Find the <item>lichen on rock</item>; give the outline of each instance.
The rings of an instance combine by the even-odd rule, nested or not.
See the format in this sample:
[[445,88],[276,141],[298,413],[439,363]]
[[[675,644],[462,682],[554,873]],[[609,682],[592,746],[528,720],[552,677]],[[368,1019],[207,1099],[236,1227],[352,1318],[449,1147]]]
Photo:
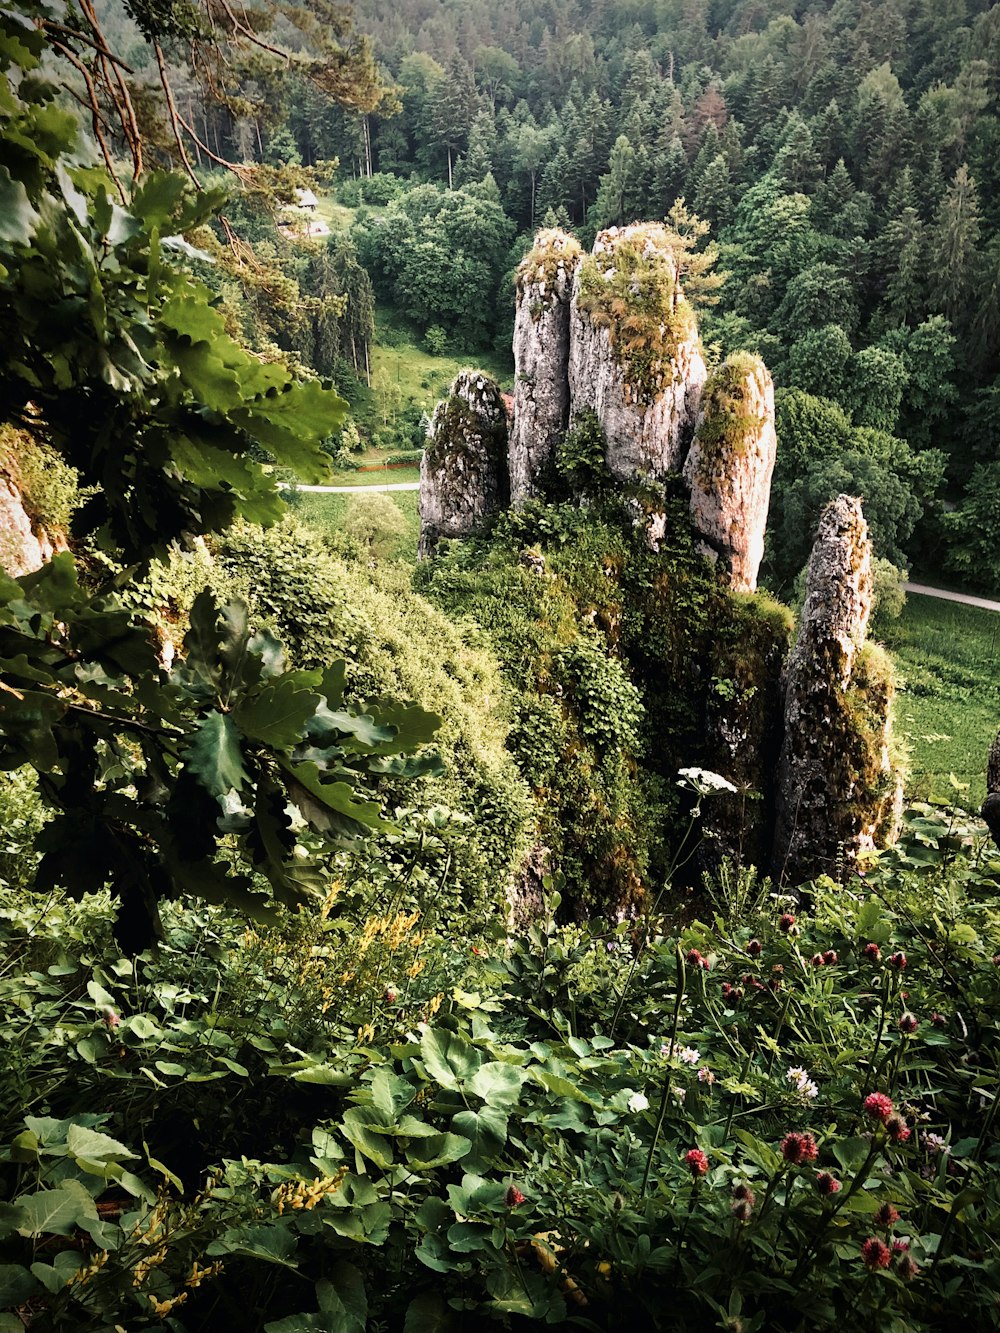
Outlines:
[[419,558],[430,556],[440,538],[463,538],[478,532],[509,500],[507,465],[508,425],[503,399],[497,383],[482,372],[463,370],[454,379],[447,398],[437,403],[428,432],[428,443],[422,459],[419,504],[421,530],[418,551]]
[[786,671],[783,745],[779,758],[774,870],[792,884],[852,863],[861,852],[892,840],[901,800],[900,780],[891,758],[891,705],[894,690],[891,667],[886,655],[865,641],[873,601],[872,548],[860,500],[842,494],[824,510],[809,562],[806,594],[797,637]]
[[608,438],[608,471],[622,480],[642,474],[658,477],[680,469],[693,431],[701,391],[706,375],[694,314],[682,292],[668,233],[660,224],[644,223],[599,232],[591,255],[582,260],[575,277],[570,324],[569,383],[572,416],[585,409],[594,410]]
[[764,539],[777,444],[775,429],[773,380],[760,357],[748,353],[734,353],[710,375],[702,391],[700,412],[694,440],[683,471],[690,490],[690,510],[704,555],[722,562],[734,591],[754,592],[764,549]]
[[569,414],[568,370],[570,303],[575,273],[583,252],[577,240],[559,229],[539,231],[533,247],[518,266],[516,282],[516,307],[513,343],[515,369],[514,420],[509,443],[510,502],[517,508],[537,493],[539,478],[551,459],[555,445],[567,425]]

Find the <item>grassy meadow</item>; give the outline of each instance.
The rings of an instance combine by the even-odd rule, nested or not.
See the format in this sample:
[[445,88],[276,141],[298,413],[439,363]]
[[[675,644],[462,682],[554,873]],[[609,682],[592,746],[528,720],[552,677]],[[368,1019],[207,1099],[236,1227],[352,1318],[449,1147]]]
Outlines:
[[1000,614],[910,592],[902,616],[886,640],[896,659],[900,687],[897,699],[896,724],[909,749],[908,795],[912,798],[944,797],[977,808],[985,795],[984,773],[987,748],[1000,725]]

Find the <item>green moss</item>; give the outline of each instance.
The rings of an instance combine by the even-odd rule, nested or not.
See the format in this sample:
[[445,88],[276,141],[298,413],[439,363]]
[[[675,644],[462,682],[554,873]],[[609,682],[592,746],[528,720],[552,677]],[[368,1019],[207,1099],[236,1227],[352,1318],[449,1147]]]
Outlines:
[[618,239],[613,250],[585,257],[581,266],[578,304],[594,325],[608,329],[611,349],[630,387],[645,401],[655,402],[673,382],[672,364],[680,344],[696,334],[696,320],[692,309],[681,293],[672,253],[664,228],[652,224],[629,229]]
[[699,449],[699,473],[697,479],[703,486],[710,486],[715,479],[729,472],[733,460],[745,454],[750,440],[760,427],[760,419],[753,409],[749,387],[750,380],[762,379],[768,374],[761,357],[745,352],[737,352],[730,355],[709,377],[703,389],[701,401],[701,418],[696,439]]
[[77,473],[65,463],[59,453],[27,431],[3,424],[0,428],[0,471],[10,477],[21,493],[25,509],[29,517],[51,532],[68,532],[72,513],[80,502]]
[[841,795],[837,809],[831,812],[831,825],[840,842],[858,836],[863,829],[873,827],[876,846],[882,844],[890,831],[898,764],[903,760],[900,750],[890,751],[888,773],[885,767],[886,718],[890,716],[895,692],[895,676],[891,658],[881,646],[868,642],[858,654],[847,690],[836,696],[836,705],[827,733],[831,789]]
[[544,298],[532,304],[530,313],[536,321],[544,311],[545,303],[554,297],[560,266],[570,278],[580,261],[583,251],[577,239],[558,229],[545,229],[537,233],[533,247],[521,261],[516,270],[516,285],[519,295],[527,285],[545,284]]
[[[791,633],[791,614],[765,596],[735,597],[707,569],[696,551],[685,496],[659,488],[654,498],[667,523],[659,554],[651,551],[619,496],[599,499],[586,509],[538,503],[502,517],[491,542],[454,543],[447,555],[417,572],[420,588],[452,617],[473,617],[488,634],[513,684],[519,708],[508,742],[536,797],[539,838],[550,849],[553,867],[565,877],[564,902],[571,913],[628,911],[649,901],[661,887],[686,825],[680,816],[677,768],[699,763],[759,792],[769,788],[777,759],[781,668]],[[752,827],[743,844],[746,851],[764,858],[768,803],[717,797],[730,834],[745,818]],[[749,737],[734,761],[727,724]],[[543,557],[540,575],[521,560],[526,549]]]

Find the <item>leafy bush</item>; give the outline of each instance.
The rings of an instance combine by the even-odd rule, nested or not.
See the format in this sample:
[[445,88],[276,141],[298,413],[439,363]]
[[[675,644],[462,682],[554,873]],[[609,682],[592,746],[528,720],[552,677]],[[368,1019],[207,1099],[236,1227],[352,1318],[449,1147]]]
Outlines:
[[1000,973],[992,953],[1000,918],[1000,864],[985,855],[976,828],[930,806],[910,810],[901,844],[845,889],[817,880],[801,905],[756,896],[737,923],[726,913],[667,931],[660,919],[557,927],[547,914],[524,936],[455,936],[421,904],[409,914],[334,887],[322,912],[260,936],[215,910],[180,905],[167,916],[165,947],[132,963],[113,951],[107,899],[6,898],[0,916],[0,1020],[9,1039],[0,1105],[2,1301],[43,1329],[202,1328],[228,1310],[252,1333],[307,1327],[430,1327],[516,1320],[597,1329],[814,1328],[940,1330],[993,1328],[998,1277],[996,1071],[1000,1050]]

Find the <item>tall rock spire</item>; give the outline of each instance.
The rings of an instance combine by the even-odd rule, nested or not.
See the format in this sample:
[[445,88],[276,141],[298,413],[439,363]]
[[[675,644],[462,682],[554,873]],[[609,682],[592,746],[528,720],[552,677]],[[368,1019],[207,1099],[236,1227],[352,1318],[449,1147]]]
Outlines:
[[537,484],[569,419],[569,390],[568,377],[570,310],[574,274],[583,254],[578,242],[565,232],[555,229],[538,232],[534,246],[518,266],[513,348],[515,368],[514,421],[509,440],[509,464],[511,503],[517,508],[537,493]]
[[762,360],[753,354],[735,353],[709,377],[702,392],[700,414],[694,440],[683,471],[690,488],[690,510],[705,555],[722,563],[733,591],[748,592],[756,591],[757,577],[764,550],[764,539],[777,444],[775,429],[773,380]]
[[623,481],[638,475],[657,477],[680,470],[692,436],[706,372],[693,311],[682,294],[668,232],[659,224],[646,223],[604,230],[596,238],[592,254],[579,265],[574,282],[570,327],[569,384],[571,417],[592,409],[606,434],[608,471]]
[[822,515],[808,566],[806,595],[796,641],[786,671],[783,744],[779,761],[774,869],[786,881],[798,884],[817,874],[835,872],[840,856],[849,864],[859,853],[892,839],[901,801],[901,786],[890,759],[890,712],[893,689],[891,668],[882,651],[865,642],[873,599],[872,548],[860,500],[842,495],[830,503]]

